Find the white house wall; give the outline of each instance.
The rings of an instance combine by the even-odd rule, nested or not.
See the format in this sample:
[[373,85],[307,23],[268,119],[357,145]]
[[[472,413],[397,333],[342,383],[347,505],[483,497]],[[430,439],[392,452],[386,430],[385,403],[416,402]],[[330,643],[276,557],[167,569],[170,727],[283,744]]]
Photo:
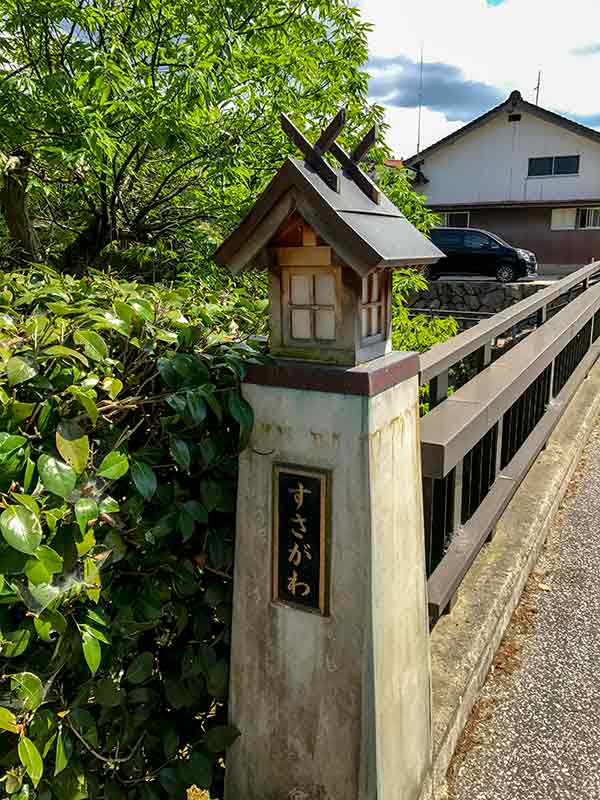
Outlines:
[[[453,143],[445,146],[425,159],[422,169],[429,182],[422,190],[431,205],[514,201],[521,202],[558,201],[597,199],[600,195],[600,144],[522,111],[521,122],[508,122],[505,112]],[[529,157],[580,155],[579,175],[527,178]]]

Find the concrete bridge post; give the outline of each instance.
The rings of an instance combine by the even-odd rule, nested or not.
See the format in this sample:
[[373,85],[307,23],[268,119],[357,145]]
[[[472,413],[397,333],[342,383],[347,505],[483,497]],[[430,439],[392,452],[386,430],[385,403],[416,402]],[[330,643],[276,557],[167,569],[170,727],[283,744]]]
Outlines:
[[420,462],[417,357],[395,353],[358,368],[321,367],[317,377],[288,364],[253,369],[243,393],[256,412],[252,441],[240,460],[230,703],[231,721],[243,732],[227,756],[227,799],[237,800],[417,800],[431,763],[430,677]]

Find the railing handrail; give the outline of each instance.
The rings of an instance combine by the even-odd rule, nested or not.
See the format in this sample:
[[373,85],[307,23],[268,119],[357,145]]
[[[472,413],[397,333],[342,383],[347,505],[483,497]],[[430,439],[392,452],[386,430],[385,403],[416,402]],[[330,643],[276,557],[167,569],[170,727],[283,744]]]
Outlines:
[[527,447],[521,447],[506,468],[499,473],[489,492],[475,512],[452,540],[443,558],[428,579],[428,598],[429,608],[434,620],[449,606],[457,590],[486,539],[501,517],[517,489],[560,419],[563,412],[587,373],[600,354],[600,344],[596,342],[582,361],[576,368],[559,394],[552,402],[548,410],[527,440]]
[[479,350],[513,326],[543,309],[559,297],[600,272],[600,261],[595,261],[548,287],[496,314],[488,320],[482,322],[442,343],[435,345],[420,356],[420,379],[423,384],[440,375],[460,361]]
[[472,379],[424,417],[421,422],[422,465],[424,476],[443,479],[501,417],[510,406],[553,360],[565,345],[594,315],[600,307],[600,282],[574,300],[557,315],[536,330],[493,363],[487,370]]

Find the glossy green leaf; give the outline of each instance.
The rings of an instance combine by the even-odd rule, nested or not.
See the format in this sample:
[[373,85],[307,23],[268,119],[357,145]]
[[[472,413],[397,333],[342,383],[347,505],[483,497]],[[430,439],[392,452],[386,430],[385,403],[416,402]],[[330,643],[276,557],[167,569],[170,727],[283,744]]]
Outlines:
[[205,479],[200,482],[200,495],[204,506],[210,511],[217,509],[222,501],[222,487],[220,482],[209,479]]
[[97,603],[100,597],[101,585],[101,580],[98,566],[94,560],[88,557],[84,562],[84,579],[86,586],[86,593],[90,599]]
[[194,785],[201,789],[207,789],[211,786],[213,777],[212,772],[212,764],[209,758],[203,752],[195,751],[186,759],[179,763],[178,770],[182,780],[187,786]]
[[38,585],[49,584],[52,580],[52,575],[46,568],[43,563],[33,557],[27,560],[27,562],[24,568],[24,573],[31,584]]
[[32,715],[31,720],[27,729],[27,735],[33,741],[43,758],[54,744],[56,737],[59,721],[57,716],[52,709],[46,706],[39,709]]
[[84,535],[90,522],[97,519],[99,515],[99,510],[97,502],[93,499],[85,497],[81,497],[77,502],[75,506],[75,512],[76,518],[81,534]]
[[92,675],[95,675],[100,665],[101,659],[101,645],[97,638],[88,631],[84,629],[82,636],[82,646],[85,659]]
[[106,311],[101,316],[101,321],[96,327],[104,329],[111,329],[126,337],[130,335],[131,331],[131,326],[129,322],[122,318],[112,311]]
[[46,609],[39,616],[34,618],[34,627],[37,634],[44,642],[53,642],[58,636],[63,634],[67,628],[67,623],[65,617],[59,612],[55,610],[50,610]]
[[88,437],[77,423],[71,420],[62,420],[58,427],[56,434],[56,446],[61,456],[75,471],[78,475],[82,473],[87,465],[89,454],[89,441]]
[[5,788],[6,792],[11,796],[11,800],[29,800],[29,785],[26,784],[26,794],[23,790],[25,789],[22,785],[23,776],[14,772],[6,772]]
[[37,675],[27,672],[23,672],[14,674],[10,676],[11,689],[16,700],[24,710],[34,711],[42,704],[44,697],[44,692],[42,683],[40,679]]
[[6,370],[9,386],[15,386],[21,384],[34,378],[38,373],[38,367],[35,361],[30,357],[13,356],[6,364]]
[[22,736],[19,741],[18,748],[18,752],[19,758],[33,784],[34,788],[37,788],[42,776],[44,768],[42,758],[34,743],[26,737]]
[[72,467],[55,457],[44,454],[39,457],[38,464],[38,470],[41,482],[48,491],[61,497],[67,498],[71,495],[75,487],[77,480],[77,475],[75,471]]
[[95,361],[104,361],[108,356],[108,348],[103,338],[96,332],[92,330],[80,330],[75,332],[74,337],[75,342],[83,346],[85,354],[91,359]]
[[46,545],[41,545],[33,554],[36,559],[42,563],[51,576],[61,572],[63,567],[63,558],[52,548]]
[[110,377],[105,379],[102,383],[102,387],[105,392],[107,392],[111,400],[115,400],[118,395],[120,394],[123,389],[123,385],[122,381],[117,378]]
[[88,393],[77,387],[70,387],[68,391],[81,405],[88,415],[94,426],[96,425],[99,415],[99,411],[95,401]]
[[186,412],[187,408],[186,399],[182,396],[177,394],[173,394],[166,399],[167,404],[171,407],[176,414],[183,416]]
[[100,500],[99,506],[99,510],[104,513],[111,514],[118,512],[120,510],[120,506],[118,502],[111,496],[107,495]]
[[159,771],[159,780],[161,785],[169,797],[181,795],[181,792],[186,788],[180,777],[175,769],[171,767],[165,767]]
[[240,427],[240,433],[242,444],[242,448],[246,446],[253,428],[254,416],[252,408],[246,400],[237,392],[228,393],[227,400],[229,410],[232,416],[238,423]]
[[165,757],[168,761],[169,760],[175,757],[179,749],[180,736],[174,728],[170,728],[165,731],[162,738]]
[[39,515],[40,511],[40,507],[37,501],[30,495],[20,494],[15,492],[11,492],[11,497],[18,503],[30,509],[34,514]]
[[126,673],[126,680],[135,685],[140,684],[149,679],[152,675],[154,664],[153,654],[149,652],[145,652],[138,655],[130,665]]
[[145,462],[139,461],[131,461],[131,474],[135,487],[145,500],[150,500],[156,492],[157,486],[157,478],[151,466]]
[[125,691],[109,677],[96,682],[95,692],[96,702],[102,706],[109,708],[113,708],[120,705],[125,699],[126,695]]
[[26,629],[22,629],[3,634],[0,640],[0,656],[8,658],[16,658],[22,655],[28,648],[31,637],[30,631]]
[[73,740],[67,731],[61,727],[58,734],[56,742],[56,750],[54,776],[55,776],[62,772],[67,766],[73,752]]
[[195,391],[189,391],[186,395],[186,412],[196,425],[202,424],[207,416],[207,407],[202,393]]
[[15,435],[8,435],[0,441],[0,458],[4,457],[17,450],[27,443],[26,437]]
[[34,412],[36,407],[36,403],[27,403],[15,401],[10,406],[10,414],[12,419],[15,424],[18,424],[31,417]]
[[151,302],[142,298],[131,299],[129,305],[137,315],[146,321],[151,322],[155,320],[155,310]]
[[111,640],[105,632],[98,628],[86,623],[79,623],[79,627],[81,631],[85,631],[95,638],[99,641],[106,644],[111,644]]
[[6,542],[12,547],[22,553],[33,554],[42,542],[42,531],[39,519],[32,511],[22,506],[9,506],[0,516],[0,530]]
[[15,733],[18,731],[17,724],[16,726],[17,719],[13,712],[6,708],[0,706],[0,730],[3,730]]
[[170,436],[170,452],[176,462],[181,468],[187,472],[189,472],[191,461],[191,456],[189,448],[186,442],[182,439],[175,436]]
[[127,455],[114,451],[105,456],[100,465],[97,474],[109,480],[117,480],[124,476],[129,471],[129,461]]
[[100,608],[88,608],[86,611],[86,615],[90,622],[97,626],[106,626],[110,624],[110,617]]
[[45,349],[43,352],[44,355],[78,361],[85,367],[89,366],[89,362],[85,356],[76,350],[60,345],[55,345]]

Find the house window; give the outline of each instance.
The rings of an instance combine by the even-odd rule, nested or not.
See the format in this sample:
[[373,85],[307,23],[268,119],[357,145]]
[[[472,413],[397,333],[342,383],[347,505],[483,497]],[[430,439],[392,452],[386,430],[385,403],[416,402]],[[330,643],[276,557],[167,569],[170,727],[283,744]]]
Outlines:
[[299,268],[282,270],[289,300],[290,336],[293,341],[331,342],[336,339],[337,286],[339,269],[314,268]]
[[459,212],[440,212],[441,222],[441,227],[469,227],[470,221],[470,211],[461,211]]
[[551,216],[551,230],[572,230],[576,228],[578,210],[575,208],[561,208],[557,209],[552,209]]
[[552,209],[551,218],[551,230],[578,230],[600,229],[600,207],[591,207],[587,208],[566,208]]
[[579,174],[579,169],[580,155],[571,155],[569,156],[550,156],[529,158],[528,177],[539,177],[569,175],[575,175]]
[[383,336],[385,327],[385,305],[386,293],[385,289],[387,277],[383,271],[374,271],[367,275],[362,281],[361,316],[361,334],[363,341]]
[[600,208],[580,208],[577,213],[577,227],[580,229],[600,229]]

